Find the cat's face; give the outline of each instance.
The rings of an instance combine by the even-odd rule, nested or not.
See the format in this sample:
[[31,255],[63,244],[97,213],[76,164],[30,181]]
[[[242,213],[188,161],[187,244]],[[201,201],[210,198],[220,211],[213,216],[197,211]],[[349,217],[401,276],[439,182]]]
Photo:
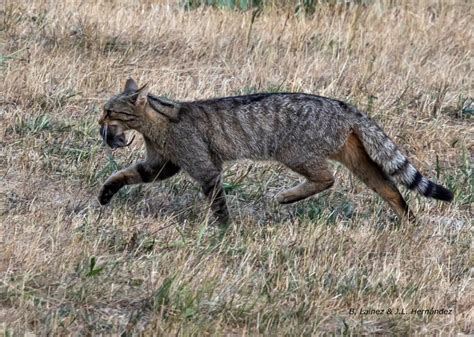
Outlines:
[[118,148],[130,145],[132,141],[128,142],[124,131],[137,128],[143,120],[143,113],[144,109],[143,98],[146,104],[146,93],[144,88],[138,89],[135,81],[131,79],[126,81],[124,92],[111,98],[104,106],[102,115],[99,120],[100,128],[100,135],[105,143],[112,148]]

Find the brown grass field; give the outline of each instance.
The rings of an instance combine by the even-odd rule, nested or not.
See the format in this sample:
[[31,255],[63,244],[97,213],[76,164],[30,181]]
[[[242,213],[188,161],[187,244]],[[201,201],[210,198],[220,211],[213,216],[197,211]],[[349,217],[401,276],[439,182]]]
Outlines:
[[[294,15],[292,8],[267,5],[259,14],[207,7],[188,11],[175,2],[4,0],[0,13],[0,329],[0,335],[138,335],[312,335],[330,333],[341,335],[453,335],[474,333],[473,174],[474,131],[473,118],[473,5],[468,1],[379,1],[363,6],[319,6],[313,15]],[[128,148],[112,151],[102,145],[97,123],[103,103],[120,89],[130,75],[142,83],[149,82],[152,93],[182,100],[271,91],[301,91],[337,98],[356,105],[376,120],[407,153],[422,173],[455,191],[455,201],[450,204],[428,200],[403,190],[419,220],[417,225],[401,224],[385,203],[339,165],[333,164],[337,182],[331,190],[294,205],[281,206],[272,198],[279,190],[297,183],[301,178],[278,164],[244,161],[227,164],[224,181],[233,222],[227,230],[216,228],[198,186],[183,173],[165,182],[124,188],[107,207],[100,207],[96,198],[101,184],[110,173],[135,161],[144,154],[141,139]],[[373,309],[384,313],[366,313]]]

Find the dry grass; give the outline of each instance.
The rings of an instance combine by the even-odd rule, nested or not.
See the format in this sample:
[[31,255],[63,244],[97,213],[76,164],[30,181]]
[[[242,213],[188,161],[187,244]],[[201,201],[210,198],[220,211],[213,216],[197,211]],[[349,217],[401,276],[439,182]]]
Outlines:
[[[312,16],[295,16],[269,8],[252,20],[252,14],[212,9],[184,11],[178,5],[101,1],[22,1],[7,1],[1,10],[0,95],[0,334],[38,334],[152,332],[188,334],[311,334],[329,332],[356,334],[449,334],[474,332],[472,239],[473,167],[472,83],[473,13],[468,1],[415,1],[389,6],[387,0],[365,7],[338,8],[323,6]],[[427,175],[455,190],[455,201],[450,205],[409,195],[411,208],[423,219],[419,226],[400,226],[387,206],[339,166],[335,166],[337,182],[333,189],[307,201],[283,207],[271,198],[276,191],[293,184],[300,178],[276,164],[241,162],[228,165],[224,177],[234,224],[224,233],[208,224],[210,218],[197,186],[184,174],[163,183],[125,188],[108,207],[100,208],[95,195],[109,173],[138,159],[144,152],[139,142],[127,149],[112,153],[102,146],[96,125],[102,103],[131,75],[151,85],[152,92],[178,99],[193,99],[259,91],[301,91],[331,96],[356,104],[371,115],[408,152],[416,165]],[[359,309],[405,310],[406,314],[360,315]],[[413,309],[453,309],[451,314],[414,314]]]

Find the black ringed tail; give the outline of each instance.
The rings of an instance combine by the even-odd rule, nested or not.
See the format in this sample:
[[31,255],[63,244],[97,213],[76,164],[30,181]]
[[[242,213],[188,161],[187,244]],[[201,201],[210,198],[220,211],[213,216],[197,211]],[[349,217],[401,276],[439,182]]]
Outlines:
[[426,178],[409,162],[408,158],[401,153],[393,141],[371,120],[367,117],[363,116],[359,117],[354,126],[354,131],[361,141],[367,153],[372,160],[379,165],[386,175],[396,182],[402,184],[411,190],[413,190],[426,197],[449,202],[453,200],[453,193],[446,188]]

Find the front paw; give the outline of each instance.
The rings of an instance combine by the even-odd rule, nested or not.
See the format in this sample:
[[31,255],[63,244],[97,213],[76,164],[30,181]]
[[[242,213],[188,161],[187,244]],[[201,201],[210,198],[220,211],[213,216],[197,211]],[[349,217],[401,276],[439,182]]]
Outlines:
[[103,205],[105,205],[109,203],[115,193],[114,191],[105,185],[103,185],[99,193],[98,199],[100,204]]
[[229,226],[231,222],[231,220],[227,208],[225,208],[215,212],[216,225],[218,225],[218,227],[225,228]]

